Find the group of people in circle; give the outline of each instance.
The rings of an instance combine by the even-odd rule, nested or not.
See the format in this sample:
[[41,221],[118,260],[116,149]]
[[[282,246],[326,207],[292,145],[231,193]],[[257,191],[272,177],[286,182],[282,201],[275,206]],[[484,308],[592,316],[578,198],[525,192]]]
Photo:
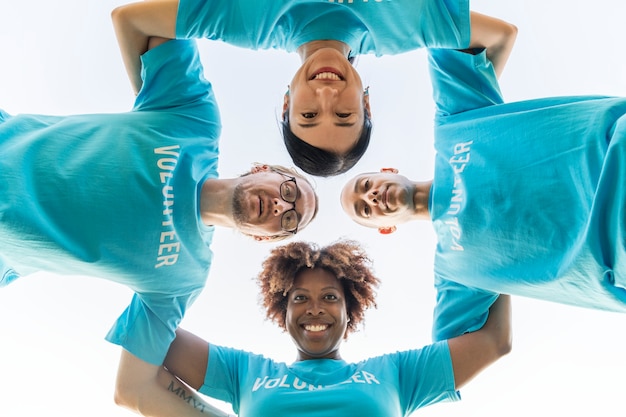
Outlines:
[[[625,254],[623,209],[626,196],[619,180],[624,155],[626,99],[595,96],[555,97],[505,104],[498,83],[517,36],[517,26],[470,10],[469,0],[386,1],[276,0],[148,0],[114,8],[112,18],[123,61],[136,97],[131,113],[66,116],[12,115],[0,110],[1,190],[5,197],[0,204],[0,286],[6,286],[35,270],[100,277],[129,286],[135,294],[105,338],[122,347],[114,401],[143,415],[165,416],[228,415],[205,402],[200,394],[228,402],[236,414],[244,416],[403,416],[436,402],[460,400],[459,389],[511,349],[511,294],[612,311],[626,311],[626,281],[622,259]],[[369,93],[351,62],[359,54],[391,55],[427,47],[436,114],[433,125],[436,156],[434,177],[428,181],[413,181],[392,168],[354,175],[337,195],[337,202],[354,222],[387,235],[404,223],[420,220],[432,221],[438,240],[434,262],[434,283],[437,293],[431,345],[351,363],[342,360],[340,345],[363,321],[366,310],[376,305],[375,293],[381,278],[374,274],[369,256],[357,241],[343,240],[324,246],[297,240],[297,233],[314,223],[320,204],[310,176],[330,177],[350,171],[375,139]],[[302,62],[284,95],[281,128],[286,149],[299,170],[269,163],[253,165],[248,173],[232,179],[217,176],[221,123],[217,100],[203,70],[195,39],[202,38],[252,49],[274,48],[298,53]],[[256,354],[211,343],[177,326],[205,286],[212,259],[210,247],[215,226],[235,229],[257,241],[294,240],[271,249],[256,278],[267,317],[292,337],[297,359],[290,365]],[[115,152],[102,152],[115,137]]]

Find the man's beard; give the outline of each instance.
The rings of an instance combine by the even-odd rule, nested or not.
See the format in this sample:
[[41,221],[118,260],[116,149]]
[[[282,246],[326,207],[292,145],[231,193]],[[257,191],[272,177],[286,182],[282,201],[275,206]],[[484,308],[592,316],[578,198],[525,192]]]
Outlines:
[[232,210],[233,218],[237,227],[239,227],[247,222],[248,218],[244,209],[243,205],[244,197],[244,193],[242,183],[235,186],[232,203]]

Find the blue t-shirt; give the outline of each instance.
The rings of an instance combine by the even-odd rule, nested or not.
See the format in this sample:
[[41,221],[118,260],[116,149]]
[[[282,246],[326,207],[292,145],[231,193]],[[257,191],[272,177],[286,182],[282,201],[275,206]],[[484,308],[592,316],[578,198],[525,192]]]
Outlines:
[[4,269],[22,274],[43,270],[59,273],[95,276],[123,284],[136,291],[131,304],[114,325],[107,337],[147,362],[161,364],[178,324],[188,307],[205,285],[212,257],[209,247],[214,229],[204,225],[199,216],[199,192],[204,179],[217,177],[218,141],[221,127],[218,108],[210,83],[204,79],[198,52],[193,41],[170,41],[142,55],[144,85],[137,97],[133,111],[119,114],[98,114],[67,116],[18,115],[12,117],[3,112],[0,127],[0,251],[6,263]]
[[602,310],[626,312],[625,187],[622,179],[626,177],[626,99],[594,96],[548,98],[503,104],[493,69],[484,52],[474,56],[457,51],[435,49],[430,51],[430,67],[436,105],[435,132],[436,164],[430,204],[430,210],[438,240],[435,258],[435,281],[438,292],[433,332],[435,340],[446,339],[483,326],[488,309],[500,292]]
[[230,403],[236,413],[242,417],[332,417],[343,416],[382,417],[405,416],[422,407],[442,401],[455,401],[461,399],[455,388],[454,375],[448,345],[445,341],[419,349],[373,357],[357,363],[328,359],[299,361],[290,365],[236,349],[210,345],[209,358],[204,383],[199,391],[204,394]]
[[291,0],[287,1],[265,0],[180,0],[176,28],[177,38],[198,37],[219,40],[248,49],[281,49],[292,52],[305,43],[316,40],[335,40],[344,42],[352,48],[351,55],[372,53],[377,56],[401,53],[423,47],[452,48],[465,48],[469,45],[470,29],[469,0],[380,0],[340,2],[332,0]]

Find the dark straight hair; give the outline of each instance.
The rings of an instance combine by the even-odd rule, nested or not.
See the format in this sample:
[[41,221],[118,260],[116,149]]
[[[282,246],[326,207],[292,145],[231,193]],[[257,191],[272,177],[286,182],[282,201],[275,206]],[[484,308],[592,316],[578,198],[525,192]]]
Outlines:
[[341,155],[323,150],[309,144],[301,139],[292,132],[289,121],[288,111],[287,110],[281,123],[283,139],[287,150],[295,165],[307,173],[314,176],[327,177],[338,175],[346,172],[354,166],[361,158],[369,146],[372,128],[372,123],[367,111],[365,110],[363,127],[359,138],[355,146],[345,155]]

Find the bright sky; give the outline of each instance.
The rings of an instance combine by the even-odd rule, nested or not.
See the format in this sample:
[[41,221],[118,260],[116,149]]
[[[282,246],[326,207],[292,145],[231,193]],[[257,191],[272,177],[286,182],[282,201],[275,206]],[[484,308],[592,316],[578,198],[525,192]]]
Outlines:
[[[429,343],[434,293],[432,286],[434,235],[429,223],[404,225],[392,236],[380,236],[349,221],[337,204],[340,186],[355,174],[393,165],[412,179],[429,179],[432,174],[432,99],[423,50],[386,58],[361,57],[356,64],[370,90],[374,127],[371,149],[354,170],[340,178],[315,180],[322,205],[317,221],[297,237],[324,245],[344,236],[364,243],[383,282],[378,297],[379,308],[368,313],[366,327],[343,345],[344,359],[354,360],[391,351],[420,347]],[[36,274],[0,291],[0,415],[10,417],[44,415],[120,417],[134,415],[112,404],[112,394],[120,349],[102,339],[132,297],[130,291],[116,284],[87,277],[64,277]],[[418,411],[419,416],[583,415],[622,416],[626,316],[587,310],[514,297],[514,345],[512,353],[487,370],[462,391],[463,402],[437,405]],[[121,1],[3,0],[0,4],[0,107],[11,113],[65,114],[128,111],[133,98],[118,52],[108,14]],[[516,47],[500,82],[508,102],[545,96],[588,94],[626,95],[626,59],[623,52],[625,4],[609,0],[497,1],[472,1],[472,9],[516,23],[520,31]],[[239,175],[254,161],[291,164],[281,142],[276,122],[283,93],[300,61],[296,55],[277,51],[252,52],[206,41],[200,42],[207,78],[213,82],[224,120],[219,173],[224,177]],[[212,342],[258,352],[289,362],[296,356],[289,337],[266,321],[257,303],[257,289],[252,280],[271,246],[252,242],[228,229],[218,229],[212,246],[215,256],[207,287],[186,316],[183,326]]]

